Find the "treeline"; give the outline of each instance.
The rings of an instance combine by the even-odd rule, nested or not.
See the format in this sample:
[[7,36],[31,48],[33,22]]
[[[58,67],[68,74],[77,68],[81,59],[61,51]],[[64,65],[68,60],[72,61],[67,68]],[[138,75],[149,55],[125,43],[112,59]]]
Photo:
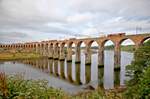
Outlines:
[[[122,51],[133,52],[135,51],[135,45],[127,45],[125,46],[121,45],[121,49]],[[114,49],[114,45],[108,45],[110,46],[105,46],[105,49],[108,50],[113,50]]]

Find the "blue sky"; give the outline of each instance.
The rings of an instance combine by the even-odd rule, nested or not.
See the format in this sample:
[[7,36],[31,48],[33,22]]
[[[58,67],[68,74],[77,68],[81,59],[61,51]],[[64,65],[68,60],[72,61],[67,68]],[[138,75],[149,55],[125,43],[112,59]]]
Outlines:
[[32,41],[38,41],[54,39],[62,39],[74,37],[80,38],[83,37],[94,37],[108,34],[113,33],[121,32],[125,32],[128,34],[135,34],[137,26],[139,28],[137,32],[150,32],[150,10],[149,12],[150,6],[150,0],[0,0],[0,43],[12,43]]

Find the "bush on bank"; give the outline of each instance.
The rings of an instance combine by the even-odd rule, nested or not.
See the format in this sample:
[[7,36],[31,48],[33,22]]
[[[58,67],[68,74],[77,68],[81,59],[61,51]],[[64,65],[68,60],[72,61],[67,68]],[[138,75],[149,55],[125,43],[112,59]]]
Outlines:
[[150,39],[148,42],[143,45],[145,46],[141,46],[139,49],[138,48],[134,54],[134,56],[135,60],[133,61],[131,65],[127,66],[127,75],[130,76],[131,79],[127,82],[127,89],[125,93],[125,97],[128,99],[150,99]]
[[104,92],[103,89],[99,89],[92,91],[80,93],[74,96],[71,96],[67,94],[61,90],[55,89],[51,87],[48,86],[48,82],[44,80],[25,80],[24,81],[23,76],[14,75],[8,76],[7,77],[4,73],[0,73],[0,99],[120,99],[121,95],[114,91],[113,90],[111,91]]
[[12,75],[8,77],[9,76],[5,77],[7,76],[3,73],[0,73],[0,99],[56,99],[54,98],[60,99],[64,99],[68,96],[61,90],[54,89],[50,87],[48,87],[47,83],[49,82],[42,80],[24,80],[22,76],[14,75],[12,77]]

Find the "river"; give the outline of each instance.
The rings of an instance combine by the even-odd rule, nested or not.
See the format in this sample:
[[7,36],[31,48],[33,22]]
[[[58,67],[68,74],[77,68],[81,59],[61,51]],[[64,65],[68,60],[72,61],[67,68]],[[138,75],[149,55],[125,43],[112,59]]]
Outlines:
[[61,89],[70,94],[75,94],[79,92],[88,90],[89,86],[93,88],[102,87],[105,89],[112,89],[117,86],[124,86],[125,84],[125,80],[129,79],[127,78],[125,74],[126,70],[126,68],[125,70],[126,65],[130,64],[133,59],[133,53],[125,52],[121,51],[121,69],[116,71],[114,71],[114,55],[113,51],[105,51],[104,67],[102,68],[98,67],[98,56],[96,53],[91,55],[92,59],[92,64],[87,66],[85,64],[85,56],[82,52],[81,55],[81,63],[79,64],[75,64],[75,55],[72,55],[72,62],[62,61],[44,58],[42,59],[37,59],[10,61],[1,61],[0,64],[0,72],[4,72],[9,75],[15,74],[19,74],[24,76],[24,79],[33,79],[37,80],[39,79],[43,80],[43,79],[48,81],[48,85],[53,87],[56,88]]

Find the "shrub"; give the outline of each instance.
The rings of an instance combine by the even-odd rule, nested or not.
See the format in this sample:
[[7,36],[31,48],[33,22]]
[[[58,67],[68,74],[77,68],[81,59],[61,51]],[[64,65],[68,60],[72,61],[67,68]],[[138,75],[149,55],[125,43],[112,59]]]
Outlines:
[[0,99],[16,99],[20,98],[27,99],[55,99],[55,98],[60,99],[64,98],[66,96],[63,91],[56,89],[54,89],[50,87],[48,87],[48,82],[44,80],[24,80],[22,76],[14,75],[7,77],[6,76],[4,73],[1,73],[0,80],[1,80],[0,83]]
[[130,76],[130,80],[127,83],[127,87],[128,87],[125,93],[125,97],[129,99],[149,99],[150,97],[150,76],[149,78],[150,72],[150,41],[149,41],[143,46],[142,46],[138,49],[137,50],[134,54],[135,59],[132,63],[131,65],[127,66],[127,75]]

